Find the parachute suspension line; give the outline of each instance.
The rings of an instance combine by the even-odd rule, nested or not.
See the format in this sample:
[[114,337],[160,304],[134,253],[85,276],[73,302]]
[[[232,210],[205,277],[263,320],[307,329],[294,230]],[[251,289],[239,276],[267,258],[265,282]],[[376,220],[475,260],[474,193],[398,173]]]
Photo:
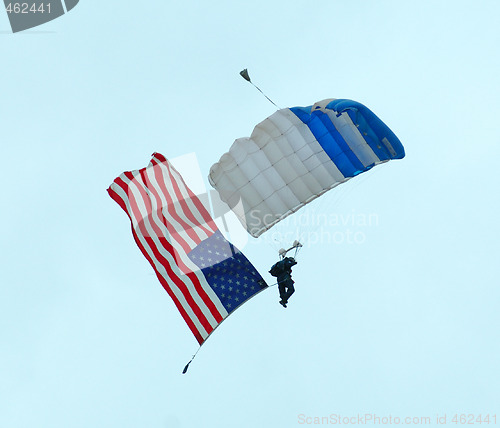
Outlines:
[[297,256],[300,250],[303,246],[304,245],[299,242],[300,241],[294,241],[297,243],[295,247],[294,259],[296,259]]
[[249,76],[248,71],[249,70],[245,69],[241,71],[240,74],[243,78],[254,86],[262,95],[276,107],[279,109],[281,109],[278,105],[271,100],[259,87],[252,82]]
[[252,82],[250,80],[250,82],[262,95],[276,107],[279,109],[281,108],[271,100],[261,89]]
[[[185,366],[182,372],[182,374],[186,374],[190,365],[191,364],[202,347],[207,341],[208,339],[224,321],[228,319],[228,317],[235,311],[233,311],[226,316],[208,335],[201,344],[200,344],[198,349],[187,364]],[[248,299],[247,300],[251,299],[258,295],[262,292],[268,289],[272,286],[273,286],[277,285],[277,281],[276,283],[271,284],[264,288],[263,288],[255,293]]]
[[260,238],[260,243],[264,243],[271,249],[275,252],[278,251],[281,246],[281,242],[276,238],[274,236],[275,231],[271,232],[270,233],[268,229],[266,236],[265,234],[263,238]]
[[296,259],[298,252],[301,247],[302,246],[297,246],[295,250],[294,257],[294,259]]
[[294,259],[297,254],[298,250],[303,246],[297,239],[290,248],[286,249],[283,248],[279,250],[280,261],[281,260],[285,259],[287,253],[292,250],[295,249]]

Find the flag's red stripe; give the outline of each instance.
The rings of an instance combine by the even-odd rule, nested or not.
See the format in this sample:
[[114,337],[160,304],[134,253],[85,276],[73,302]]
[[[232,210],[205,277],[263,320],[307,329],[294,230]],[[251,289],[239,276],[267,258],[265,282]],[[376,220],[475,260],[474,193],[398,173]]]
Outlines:
[[[212,300],[207,294],[199,279],[195,273],[183,263],[179,256],[175,258],[180,269],[186,274],[193,284],[197,292],[217,322],[221,322],[223,318],[219,311]],[[147,187],[150,192],[156,199],[159,206],[162,205],[160,197],[155,187],[147,178],[147,174],[142,174]],[[183,241],[186,245],[186,247],[183,246],[186,256],[191,251],[191,247],[186,244],[178,234],[170,234],[170,238],[178,242],[182,245]],[[169,252],[179,254],[169,241],[163,242],[160,240],[163,245],[171,249]],[[170,224],[161,212],[160,221],[166,225]],[[154,168],[159,169],[155,166]]]
[[[126,204],[122,199],[110,186],[107,190],[108,193],[111,198],[126,212],[132,222],[132,219],[131,219],[127,209]],[[116,183],[116,180],[113,182]]]
[[[183,195],[175,179],[172,175],[169,164],[168,162],[164,164],[169,175],[169,178],[172,184],[173,188],[182,210],[187,219],[202,230],[208,236],[210,236],[215,232],[203,224],[195,217],[190,209],[187,204],[186,199],[190,195]],[[151,163],[156,163],[153,159]]]
[[191,200],[195,206],[202,216],[206,226],[210,228],[212,232],[216,232],[218,229],[211,217],[199,199],[190,189],[185,183],[183,178],[168,161],[167,164],[167,168],[169,172],[171,179],[178,185],[173,173],[177,176],[187,193],[187,195],[183,195],[183,202],[187,199]]
[[[215,232],[210,230],[196,218],[187,204],[186,199],[189,195],[183,195],[181,190],[179,187],[177,182],[170,172],[170,165],[167,160],[165,164],[159,164],[156,159],[152,159],[151,162],[154,166],[155,175],[159,184],[163,192],[168,194],[169,198],[176,201],[178,207],[180,207],[182,213],[186,220],[183,219],[183,224],[185,225],[186,231],[191,236],[195,236],[197,244],[201,242],[206,236],[210,236]],[[172,194],[163,183],[168,180],[172,184],[173,192]],[[200,236],[196,231],[196,227],[202,231],[204,235]],[[160,167],[165,165],[165,170]],[[157,179],[159,174],[162,179]],[[164,171],[166,171],[167,175],[164,175]],[[179,215],[177,211],[175,215]]]
[[161,154],[157,152],[156,152],[152,154],[152,157],[158,159],[161,163],[167,162],[167,158]]
[[[155,269],[154,269],[157,277],[160,282],[169,295],[173,300],[177,308],[181,314],[183,318],[194,335],[200,345],[204,342],[204,340],[201,333],[195,325],[190,317],[185,310],[180,302],[176,299],[175,295],[172,290],[166,279]],[[207,336],[213,331],[214,327],[210,326],[207,328],[209,329],[205,328]],[[150,263],[153,266],[153,261],[143,249],[143,253]],[[136,235],[135,230],[132,234]],[[136,242],[139,240],[135,237]]]
[[[139,221],[145,217],[142,214],[135,198],[127,192],[127,185],[123,180],[119,179],[115,181],[125,192],[129,197],[129,202],[135,218],[138,220],[140,231],[149,247],[153,253],[155,258],[166,270],[169,277],[175,284],[181,292],[186,300],[186,301],[206,331],[213,329],[213,328],[199,307],[194,300],[183,280],[174,272],[169,262],[160,252],[152,238],[148,237],[148,233],[143,222]],[[151,209],[146,192],[141,187],[143,186],[137,186],[142,198],[145,203],[148,214],[150,216]],[[131,173],[125,173],[125,176],[130,179],[130,177],[134,178]],[[165,248],[173,257],[175,256],[170,253],[169,249]]]
[[[184,230],[191,229],[180,217],[176,212],[169,194],[164,191],[162,191],[167,200],[167,206],[164,207],[160,196],[155,187],[151,182],[146,174],[144,174],[143,178],[147,188],[154,194],[158,207],[167,208],[167,210],[174,220],[183,227]],[[191,251],[191,247],[183,237],[178,232],[173,224],[166,220],[161,208],[159,208],[158,214],[162,222],[167,228],[172,238],[176,240],[182,247],[186,254]],[[196,236],[195,243],[196,246],[200,241],[199,237]],[[153,168],[153,172],[158,183],[158,178],[156,175],[155,166]]]
[[[108,188],[108,193],[113,200],[126,212],[131,222],[131,227],[134,239],[137,245],[150,264],[153,268],[156,274],[158,279],[174,303],[179,312],[200,345],[202,344],[204,340],[199,331],[196,327],[192,320],[176,297],[168,283],[156,269],[153,261],[150,257],[140,241],[133,227],[131,215],[128,212],[126,204],[118,194],[110,188]],[[213,329],[207,332],[208,335]]]
[[[202,216],[207,226],[211,228],[212,232],[216,232],[218,229],[210,215],[204,206],[199,199],[191,190],[186,184],[183,178],[173,167],[169,162],[167,165],[170,175],[173,181],[174,181],[172,170],[175,172],[188,194],[189,199],[195,204],[195,206]],[[157,158],[159,159],[159,155]]]
[[[154,232],[154,235],[160,238],[165,237],[162,229],[158,226],[156,222],[152,221],[153,212],[152,207],[151,201],[148,193],[143,190],[144,187],[147,187],[145,183],[138,180],[138,178],[131,172],[126,172],[122,174],[128,179],[138,185],[136,186],[141,194],[142,199],[146,207],[147,217],[152,228]],[[145,168],[138,171],[140,175],[141,179],[144,179],[144,174]],[[125,183],[127,190],[129,186]],[[146,232],[146,236],[150,236]],[[146,217],[142,216],[141,218],[146,218]]]
[[[185,231],[188,235],[195,243],[197,246],[203,239],[198,235],[194,229],[200,222],[196,222],[194,225],[187,222],[181,217],[177,211],[175,206],[174,199],[165,184],[165,181],[169,179],[163,176],[163,172],[161,166],[157,163],[152,161],[154,174],[162,192],[166,196],[167,200],[167,209],[170,215],[180,224],[181,224]],[[175,200],[179,199],[176,195]],[[181,201],[178,201],[178,206]],[[211,236],[211,233],[207,234]],[[202,231],[203,229],[200,227]]]

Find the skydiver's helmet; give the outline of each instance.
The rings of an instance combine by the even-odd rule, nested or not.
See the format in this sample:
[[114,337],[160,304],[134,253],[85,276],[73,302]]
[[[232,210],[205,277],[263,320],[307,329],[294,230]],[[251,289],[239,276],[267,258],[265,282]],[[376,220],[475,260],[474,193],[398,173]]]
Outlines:
[[279,250],[279,254],[283,259],[286,254],[288,252],[284,249],[282,248]]

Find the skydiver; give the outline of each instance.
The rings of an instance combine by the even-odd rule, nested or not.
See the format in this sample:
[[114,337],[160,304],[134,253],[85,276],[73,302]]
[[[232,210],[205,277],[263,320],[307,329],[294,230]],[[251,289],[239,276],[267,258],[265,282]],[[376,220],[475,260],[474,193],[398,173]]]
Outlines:
[[288,300],[295,290],[293,286],[294,282],[291,277],[291,270],[293,266],[297,264],[294,258],[290,257],[286,257],[274,264],[269,272],[274,276],[277,277],[279,292],[281,300],[279,302],[285,309],[287,306]]

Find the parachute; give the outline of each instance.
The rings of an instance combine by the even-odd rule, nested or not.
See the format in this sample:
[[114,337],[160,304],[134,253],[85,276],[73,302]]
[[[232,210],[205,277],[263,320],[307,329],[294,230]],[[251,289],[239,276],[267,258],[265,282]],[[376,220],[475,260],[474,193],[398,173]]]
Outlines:
[[222,201],[228,204],[242,224],[253,237],[258,237],[277,223],[329,190],[377,165],[393,159],[401,159],[405,156],[404,147],[390,128],[370,110],[359,102],[346,99],[326,99],[311,106],[280,109],[255,127],[250,137],[237,139],[228,151],[210,169],[209,182],[217,191]]

